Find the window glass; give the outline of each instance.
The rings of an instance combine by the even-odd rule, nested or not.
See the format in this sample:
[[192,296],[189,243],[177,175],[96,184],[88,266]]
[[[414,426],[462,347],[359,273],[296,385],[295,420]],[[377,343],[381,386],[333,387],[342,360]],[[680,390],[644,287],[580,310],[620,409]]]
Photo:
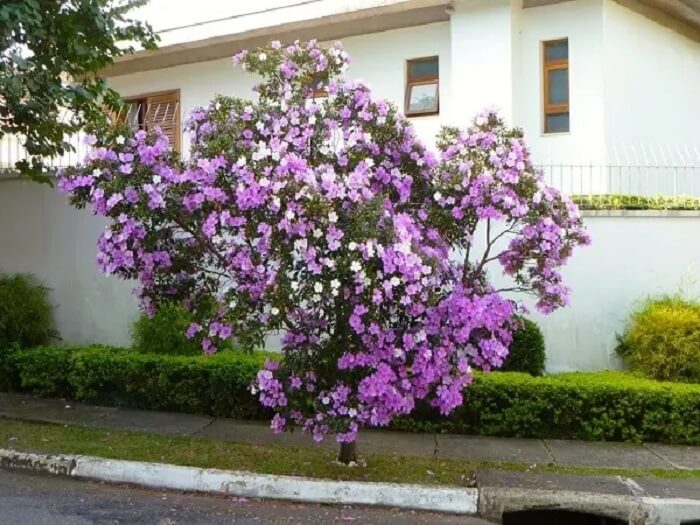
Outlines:
[[437,57],[425,60],[408,61],[408,74],[409,80],[431,78],[438,78],[439,74],[439,62]]
[[569,112],[566,113],[558,113],[550,114],[546,115],[545,131],[549,133],[569,132]]
[[569,88],[568,69],[553,69],[548,71],[548,104],[565,104],[569,102]]
[[568,40],[561,40],[563,41],[552,42],[546,43],[545,48],[545,61],[552,61],[568,59]]
[[438,87],[438,83],[431,83],[427,84],[422,84],[412,85],[410,88],[408,106],[409,112],[426,112],[437,111]]

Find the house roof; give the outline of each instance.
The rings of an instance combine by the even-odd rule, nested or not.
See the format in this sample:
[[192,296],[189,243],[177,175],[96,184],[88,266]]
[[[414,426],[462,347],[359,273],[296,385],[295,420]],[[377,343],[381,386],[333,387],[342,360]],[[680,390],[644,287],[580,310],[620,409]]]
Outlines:
[[[263,45],[273,38],[284,41],[309,39],[330,40],[356,35],[449,20],[449,12],[454,0],[280,0],[275,6],[262,9],[251,7],[230,16],[165,29],[158,32],[162,40],[157,50],[145,50],[118,58],[112,66],[102,72],[106,76],[114,76],[227,57],[242,49]],[[700,0],[612,0],[694,40],[700,41]],[[571,1],[567,0],[522,0],[525,9]]]
[[118,58],[112,66],[103,72],[106,77],[227,57],[242,49],[263,45],[273,38],[283,41],[316,39],[321,40],[331,40],[349,36],[450,20],[446,8],[451,5],[451,0],[297,0],[293,3],[283,2],[277,7],[244,12],[227,17],[159,31],[161,41],[159,49],[142,51]]

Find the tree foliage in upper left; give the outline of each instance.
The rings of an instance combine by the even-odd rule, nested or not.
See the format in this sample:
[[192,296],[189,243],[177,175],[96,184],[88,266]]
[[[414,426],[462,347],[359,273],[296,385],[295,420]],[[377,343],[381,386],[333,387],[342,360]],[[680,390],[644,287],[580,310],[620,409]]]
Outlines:
[[145,4],[148,0],[3,0],[0,4],[0,138],[7,134],[21,136],[27,156],[14,165],[20,173],[42,182],[50,182],[44,171],[44,158],[66,154],[74,148],[65,138],[92,123],[105,121],[104,107],[117,107],[119,99],[118,94],[108,87],[99,72],[112,64],[115,58],[132,53],[139,47],[150,49],[155,47],[157,38],[149,25],[129,17],[129,13],[135,8]]

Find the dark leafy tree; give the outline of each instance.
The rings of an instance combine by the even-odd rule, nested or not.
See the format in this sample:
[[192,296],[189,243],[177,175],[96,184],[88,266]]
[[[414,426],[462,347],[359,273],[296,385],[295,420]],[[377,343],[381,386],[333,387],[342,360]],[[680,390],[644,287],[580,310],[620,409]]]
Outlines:
[[0,137],[9,133],[21,137],[28,158],[15,163],[20,173],[42,182],[51,182],[45,173],[43,159],[73,150],[66,137],[92,123],[105,120],[104,107],[115,107],[119,100],[118,94],[108,86],[99,73],[119,56],[132,53],[140,46],[149,49],[155,47],[157,38],[149,25],[129,17],[129,13],[135,8],[145,4],[148,0],[1,0],[0,5]]

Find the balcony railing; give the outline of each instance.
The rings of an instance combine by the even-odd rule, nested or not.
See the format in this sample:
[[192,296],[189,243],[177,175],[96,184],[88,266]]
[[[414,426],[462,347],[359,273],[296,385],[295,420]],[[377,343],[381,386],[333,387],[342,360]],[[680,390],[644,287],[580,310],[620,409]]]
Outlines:
[[[567,194],[581,196],[597,196],[597,202],[602,202],[599,196],[625,197],[645,197],[664,196],[678,199],[683,197],[700,198],[700,153],[696,156],[690,155],[679,156],[674,159],[667,158],[662,161],[612,164],[583,163],[575,164],[560,163],[539,165],[548,184],[558,188]],[[11,176],[15,173],[15,162],[27,157],[20,141],[13,136],[5,135],[0,140],[0,175]],[[74,149],[61,156],[48,159],[47,164],[51,170],[74,165],[83,160],[90,146],[85,143],[83,134],[79,134],[69,139]]]

